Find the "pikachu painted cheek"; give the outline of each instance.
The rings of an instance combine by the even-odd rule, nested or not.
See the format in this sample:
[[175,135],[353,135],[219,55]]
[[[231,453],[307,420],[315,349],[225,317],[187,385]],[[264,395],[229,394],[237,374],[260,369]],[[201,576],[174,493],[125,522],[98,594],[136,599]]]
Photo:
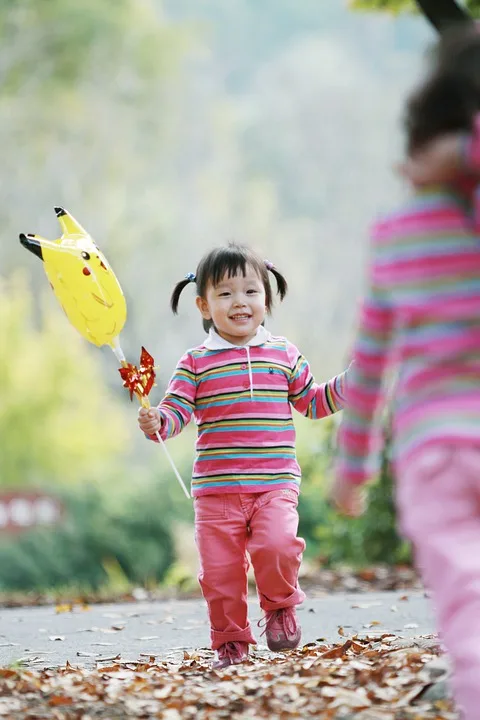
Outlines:
[[84,267],[82,271],[85,276],[89,276],[91,274],[90,270],[86,267]]

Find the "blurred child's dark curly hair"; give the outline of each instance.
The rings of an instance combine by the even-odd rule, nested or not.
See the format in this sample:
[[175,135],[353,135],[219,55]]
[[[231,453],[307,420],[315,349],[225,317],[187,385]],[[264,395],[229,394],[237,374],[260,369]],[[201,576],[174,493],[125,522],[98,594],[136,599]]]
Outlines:
[[[228,245],[216,248],[205,255],[200,261],[195,273],[188,273],[185,278],[177,283],[172,293],[170,302],[173,313],[177,313],[180,296],[184,288],[192,282],[196,284],[198,296],[204,298],[209,282],[215,287],[220,283],[225,275],[232,277],[238,274],[246,275],[247,266],[252,267],[261,280],[265,290],[265,301],[267,313],[270,313],[273,305],[273,293],[269,278],[269,271],[275,277],[278,295],[282,301],[288,289],[287,281],[280,271],[270,262],[262,259],[259,255],[248,247],[231,242]],[[209,320],[203,320],[204,329],[208,332],[213,323]]]
[[445,33],[434,48],[430,58],[430,69],[426,79],[410,98],[407,104],[405,123],[407,138],[407,153],[412,154],[439,135],[450,132],[472,131],[474,117],[480,110],[480,33],[476,25],[463,25],[454,28]]

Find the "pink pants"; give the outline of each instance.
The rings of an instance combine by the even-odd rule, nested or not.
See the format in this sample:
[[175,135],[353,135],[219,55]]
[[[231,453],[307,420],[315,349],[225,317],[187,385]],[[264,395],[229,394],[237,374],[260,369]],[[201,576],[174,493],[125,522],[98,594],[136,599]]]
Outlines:
[[288,607],[301,603],[305,597],[298,584],[298,573],[305,545],[304,540],[297,537],[298,523],[297,503],[298,497],[294,491],[284,489],[252,494],[221,494],[196,497],[194,502],[195,514],[195,537],[200,556],[199,582],[208,607],[211,629],[212,649],[217,649],[224,643],[234,641],[255,642],[248,619],[247,590],[248,552],[253,565],[261,608],[266,611]]
[[398,468],[397,498],[402,530],[413,541],[418,565],[426,585],[432,591],[441,636],[454,664],[454,687],[457,703],[464,710],[466,720],[477,720],[480,716],[480,445],[463,447],[450,444],[440,444],[422,449],[411,461]]

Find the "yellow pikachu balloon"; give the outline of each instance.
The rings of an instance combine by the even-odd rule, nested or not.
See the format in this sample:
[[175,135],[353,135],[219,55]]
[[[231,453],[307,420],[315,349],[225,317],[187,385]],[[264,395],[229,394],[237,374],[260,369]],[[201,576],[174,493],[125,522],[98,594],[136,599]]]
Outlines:
[[50,241],[34,234],[20,234],[20,241],[22,245],[43,260],[45,272],[58,299],[72,325],[89,341],[97,346],[108,345],[114,347],[126,320],[126,303],[120,284],[104,256],[97,247],[90,236],[65,209],[56,206],[55,211],[63,233],[59,239]]

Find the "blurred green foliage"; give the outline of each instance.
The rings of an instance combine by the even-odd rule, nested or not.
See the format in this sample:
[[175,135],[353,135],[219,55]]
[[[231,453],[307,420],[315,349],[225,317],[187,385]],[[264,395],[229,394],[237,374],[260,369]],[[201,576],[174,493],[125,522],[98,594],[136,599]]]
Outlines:
[[158,76],[159,71],[171,68],[179,45],[179,34],[161,26],[161,7],[145,0],[81,0],[3,0],[0,12],[0,44],[2,48],[2,93],[19,92],[28,77],[33,86],[29,88],[55,91],[61,107],[62,93],[78,93],[80,84],[94,72],[115,81],[127,80],[133,89],[138,83],[131,80],[147,82]]
[[78,334],[62,319],[47,310],[50,303],[55,303],[47,284],[40,297],[34,298],[24,273],[19,272],[7,280],[0,279],[0,393],[2,400],[0,407],[0,486],[14,487],[24,485],[58,485],[76,483],[85,480],[105,482],[117,472],[129,444],[125,411],[105,383],[99,355],[95,355]]
[[164,496],[152,488],[125,498],[128,512],[115,510],[106,495],[93,488],[75,493],[61,493],[67,508],[67,517],[64,525],[53,530],[45,529],[32,531],[16,538],[5,538],[0,543],[0,591],[22,590],[31,591],[72,588],[85,591],[101,589],[106,586],[117,588],[124,582],[141,586],[154,586],[162,580],[174,560],[174,546],[168,523],[168,514]]

